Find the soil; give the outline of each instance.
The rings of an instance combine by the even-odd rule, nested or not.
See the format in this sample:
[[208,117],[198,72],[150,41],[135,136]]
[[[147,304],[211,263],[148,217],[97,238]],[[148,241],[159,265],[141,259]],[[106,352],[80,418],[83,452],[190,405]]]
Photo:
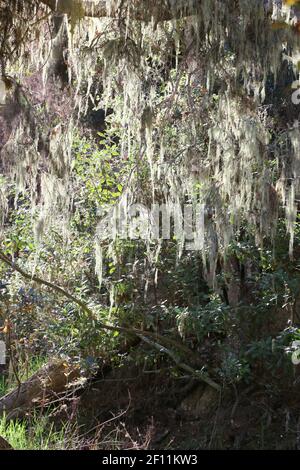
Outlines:
[[88,448],[111,449],[181,449],[185,450],[210,449],[300,449],[300,403],[298,386],[282,391],[271,390],[265,385],[246,386],[228,388],[220,394],[204,384],[186,379],[167,376],[166,370],[146,371],[137,366],[125,365],[101,377],[97,377],[81,395],[78,409],[79,423],[87,429]]

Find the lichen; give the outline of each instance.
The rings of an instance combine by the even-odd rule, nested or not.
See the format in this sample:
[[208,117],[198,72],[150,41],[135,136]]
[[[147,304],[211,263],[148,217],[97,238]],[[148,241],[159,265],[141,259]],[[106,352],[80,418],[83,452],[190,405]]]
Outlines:
[[[46,128],[34,130],[28,113],[24,107],[1,154],[7,173],[16,184],[17,192],[30,192],[37,225],[36,232],[40,238],[43,230],[57,216],[66,220],[70,204],[69,186],[72,173],[72,130],[80,116],[87,112],[89,102],[102,89],[101,99],[94,106],[114,109],[113,121],[120,135],[120,151],[125,163],[129,158],[135,163],[126,190],[127,201],[149,205],[157,200],[169,206],[182,204],[187,200],[205,203],[208,212],[203,260],[208,277],[213,285],[217,256],[224,254],[244,219],[256,228],[258,244],[273,232],[281,203],[286,207],[287,229],[290,235],[290,255],[292,255],[296,211],[295,199],[299,190],[299,129],[288,123],[275,122],[270,93],[274,93],[284,63],[288,57],[295,66],[293,80],[298,78],[299,37],[295,33],[296,11],[276,1],[243,0],[233,1],[202,0],[199,9],[187,17],[178,14],[178,5],[183,9],[183,2],[174,2],[171,9],[178,19],[159,21],[159,12],[153,10],[152,21],[145,22],[133,19],[135,3],[107,1],[107,11],[113,18],[84,18],[81,2],[65,4],[68,14],[68,85],[72,90],[73,116],[56,125],[46,120]],[[18,79],[21,83],[26,74],[38,71],[44,60],[44,87],[52,80],[50,65],[52,58],[47,35],[40,34],[32,44],[30,57],[23,62],[26,50],[21,50],[19,62],[7,63],[7,69],[18,66]],[[150,235],[146,242],[149,258],[154,263],[161,241],[154,244]],[[102,282],[103,248],[96,242],[96,270]],[[178,257],[182,253],[184,240],[178,240]],[[41,139],[48,140],[48,147],[41,152]],[[273,136],[281,125],[280,140]],[[287,148],[289,152],[289,160],[284,159]],[[191,13],[192,1],[186,7]],[[277,22],[284,23],[284,27],[278,27]],[[37,178],[41,179],[37,192]],[[282,145],[283,133],[286,148]],[[40,211],[42,219],[35,214]]]

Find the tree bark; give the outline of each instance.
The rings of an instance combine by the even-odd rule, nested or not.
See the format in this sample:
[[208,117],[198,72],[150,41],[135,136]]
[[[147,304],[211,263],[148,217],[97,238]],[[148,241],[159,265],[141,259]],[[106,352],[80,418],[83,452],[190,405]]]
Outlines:
[[10,392],[0,399],[0,416],[5,413],[7,419],[12,419],[21,417],[34,406],[38,403],[41,404],[50,397],[61,393],[67,390],[66,386],[79,377],[79,369],[66,363],[64,360],[56,360],[46,365],[37,372],[14,391]]
[[12,446],[8,443],[8,441],[1,436],[0,437],[0,450],[13,450]]

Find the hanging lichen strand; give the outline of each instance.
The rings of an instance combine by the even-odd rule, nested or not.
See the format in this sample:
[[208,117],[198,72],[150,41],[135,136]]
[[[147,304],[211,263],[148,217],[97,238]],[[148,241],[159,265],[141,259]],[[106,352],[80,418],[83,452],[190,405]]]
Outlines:
[[[288,94],[287,101],[292,99],[292,82],[298,79],[299,36],[295,33],[298,13],[278,0],[205,0],[182,2],[170,0],[162,3],[161,8],[153,7],[158,2],[106,1],[107,18],[83,18],[83,10],[93,17],[101,2],[75,2],[79,13],[67,11],[69,19],[64,35],[60,29],[57,34],[67,38],[63,54],[68,66],[64,95],[68,104],[65,113],[48,99],[62,83],[54,79],[53,64],[56,48],[47,49],[47,34],[38,37],[31,47],[41,51],[31,57],[31,64],[16,77],[22,85],[25,73],[32,76],[39,71],[35,56],[45,57],[43,98],[37,99],[41,111],[38,117],[31,114],[32,106],[22,97],[22,112],[18,114],[8,141],[2,149],[1,162],[5,175],[15,179],[19,191],[30,191],[39,222],[37,233],[41,234],[45,221],[61,213],[62,207],[69,209],[68,188],[71,172],[72,123],[87,110],[87,98],[93,98],[91,89],[104,89],[98,106],[114,109],[109,124],[121,134],[120,146],[124,161],[130,160],[135,162],[121,202],[141,202],[148,207],[154,202],[170,205],[188,200],[205,202],[207,212],[204,259],[208,260],[207,274],[212,281],[217,254],[223,253],[245,217],[256,230],[258,244],[275,230],[278,209],[282,203],[286,206],[287,228],[291,237],[291,254],[296,213],[295,199],[298,191],[299,130],[296,123],[298,108],[289,101],[288,107],[295,110],[287,123],[277,111],[273,95]],[[291,80],[283,89],[277,88],[284,65],[288,69]],[[101,271],[102,261],[97,260],[97,270]],[[46,32],[48,23],[40,21]],[[97,253],[102,256],[103,250],[98,248]]]
[[[295,196],[298,184],[299,129],[294,121],[280,122],[270,95],[282,92],[276,88],[287,55],[297,58],[299,39],[294,30],[297,19],[294,12],[277,1],[220,1],[202,0],[199,4],[199,13],[186,18],[165,22],[142,23],[133,21],[129,14],[115,31],[115,22],[111,23],[111,37],[107,34],[98,41],[98,54],[103,57],[104,71],[104,85],[103,104],[114,109],[113,123],[119,122],[122,128],[122,153],[124,157],[133,156],[137,165],[127,189],[127,201],[140,202],[148,206],[154,202],[170,204],[197,198],[206,204],[207,212],[204,263],[208,260],[207,277],[213,284],[217,255],[224,252],[245,219],[255,231],[257,243],[262,244],[265,236],[272,238],[276,225],[278,210],[282,201],[286,205],[287,227],[291,239],[290,250],[292,255],[293,231],[296,215]],[[277,132],[285,136],[290,158],[282,152]],[[289,180],[289,184],[283,184],[282,200],[275,187],[280,176],[283,181]],[[289,65],[292,81],[297,79],[297,59],[294,69]],[[285,89],[291,92],[287,99],[292,99],[292,83],[287,83]],[[298,114],[295,105],[294,118]]]

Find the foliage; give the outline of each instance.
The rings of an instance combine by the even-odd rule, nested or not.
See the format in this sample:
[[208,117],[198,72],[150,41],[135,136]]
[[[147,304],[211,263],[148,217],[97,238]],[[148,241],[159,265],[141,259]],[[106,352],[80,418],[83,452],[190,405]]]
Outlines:
[[[11,420],[7,421],[4,414],[0,419],[0,433],[2,437],[6,439],[15,450],[40,450],[61,449],[66,447],[67,443],[65,437],[67,430],[67,425],[59,431],[54,430],[54,424],[49,423],[47,416],[34,415],[27,424],[25,421],[13,421]],[[69,428],[67,432],[71,432]]]
[[[53,2],[28,0],[26,9],[24,1],[0,2],[0,23],[4,34],[1,42],[0,121],[0,252],[25,270],[76,296],[77,303],[34,281],[24,280],[11,263],[1,263],[0,320],[12,326],[3,330],[21,382],[51,356],[63,356],[80,365],[82,374],[92,376],[101,364],[117,367],[131,359],[150,368],[166,367],[170,377],[182,380],[183,370],[194,379],[204,374],[235,390],[256,381],[269,387],[287,376],[287,384],[294,386],[290,354],[292,342],[299,339],[299,260],[300,235],[299,202],[299,164],[300,138],[297,106],[291,100],[299,70],[299,1],[241,2],[206,0],[187,6],[177,1],[178,8],[156,8],[153,2],[106,2],[106,12],[97,4],[98,19],[85,15],[89,5],[82,2],[58,2],[65,16],[52,15]],[[185,238],[155,239],[149,232],[145,238],[122,238],[119,233],[106,234],[103,224],[115,219],[119,206],[139,204],[149,210],[156,203],[171,211],[174,206],[204,204],[203,250],[186,251]],[[62,432],[56,432],[50,423],[34,416],[31,423],[0,421],[0,432],[16,448],[41,448],[61,446]],[[17,384],[0,382],[0,393]],[[81,305],[85,305],[94,313],[93,319]],[[105,332],[103,323],[112,328]]]

